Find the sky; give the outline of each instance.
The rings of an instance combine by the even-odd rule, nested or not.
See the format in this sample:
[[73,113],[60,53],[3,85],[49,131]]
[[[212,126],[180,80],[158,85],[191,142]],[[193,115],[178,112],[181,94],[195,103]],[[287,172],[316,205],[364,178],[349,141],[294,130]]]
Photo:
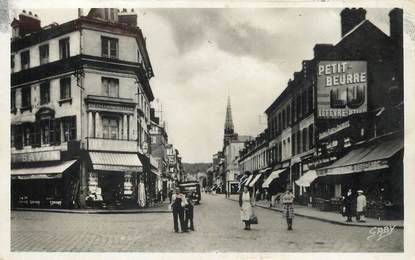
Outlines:
[[[231,96],[232,112],[235,130],[238,134],[256,136],[266,128],[266,117],[264,112],[284,89],[295,71],[300,71],[302,60],[313,59],[313,46],[318,43],[336,43],[341,39],[340,16],[341,9],[301,8],[275,8],[253,9],[244,8],[192,9],[166,8],[136,9],[138,16],[138,24],[147,40],[147,47],[155,75],[150,82],[156,99],[153,105],[157,111],[162,111],[162,120],[166,121],[169,140],[179,151],[184,162],[211,162],[213,154],[222,149],[227,97]],[[53,10],[39,9],[32,11],[40,17],[43,26],[56,22],[61,23],[77,18],[77,9],[59,9]],[[389,35],[389,9],[368,9],[365,17]],[[84,9],[85,16],[89,9]]]

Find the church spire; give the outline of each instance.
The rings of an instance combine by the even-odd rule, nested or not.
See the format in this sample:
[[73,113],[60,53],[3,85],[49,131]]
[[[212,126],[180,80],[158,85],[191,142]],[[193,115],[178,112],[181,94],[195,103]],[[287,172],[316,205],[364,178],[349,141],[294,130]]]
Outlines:
[[230,96],[228,96],[227,105],[226,115],[225,124],[225,134],[233,134],[234,132],[234,127],[232,117],[232,113],[230,100]]

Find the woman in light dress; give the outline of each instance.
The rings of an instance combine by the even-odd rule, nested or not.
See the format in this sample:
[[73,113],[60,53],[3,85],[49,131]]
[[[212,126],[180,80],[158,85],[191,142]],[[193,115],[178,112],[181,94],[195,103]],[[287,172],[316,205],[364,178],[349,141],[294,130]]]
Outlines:
[[240,193],[239,198],[239,202],[241,214],[241,219],[245,224],[245,230],[250,230],[250,220],[253,215],[253,205],[252,196],[247,186],[243,186],[243,192]]

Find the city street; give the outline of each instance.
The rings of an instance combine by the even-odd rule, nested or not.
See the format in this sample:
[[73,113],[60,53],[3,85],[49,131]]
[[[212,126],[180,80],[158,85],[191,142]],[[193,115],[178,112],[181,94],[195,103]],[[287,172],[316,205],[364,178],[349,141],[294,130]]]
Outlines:
[[367,240],[370,228],[343,226],[300,217],[294,218],[294,231],[287,231],[285,221],[279,213],[261,208],[255,208],[260,223],[250,231],[243,230],[243,224],[240,220],[239,208],[237,202],[225,199],[223,195],[209,195],[203,194],[201,204],[195,207],[195,227],[196,231],[188,233],[173,233],[172,213],[120,214],[81,214],[11,211],[11,248],[12,252],[25,251],[44,251],[55,252],[59,251],[82,252],[231,252],[385,252],[396,252],[403,251],[403,230],[394,230],[391,235],[379,240]]

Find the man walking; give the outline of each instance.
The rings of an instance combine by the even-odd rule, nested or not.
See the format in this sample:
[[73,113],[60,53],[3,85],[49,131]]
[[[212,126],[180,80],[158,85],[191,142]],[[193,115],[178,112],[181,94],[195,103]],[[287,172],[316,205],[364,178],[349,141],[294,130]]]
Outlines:
[[[193,199],[193,193],[191,192],[189,192],[186,197],[185,210],[185,224],[186,228],[190,228],[190,230],[194,231],[193,216],[194,207],[192,199]],[[190,223],[190,227],[189,225]]]
[[172,202],[171,206],[173,215],[174,227],[174,231],[177,233],[179,230],[178,225],[179,227],[179,221],[182,232],[188,232],[184,222],[184,212],[185,198],[183,194],[181,193],[179,188],[176,188],[176,193],[172,195]]
[[343,209],[344,216],[348,217],[347,218],[346,222],[352,222],[352,218],[353,210],[352,212],[353,202],[353,198],[352,191],[353,190],[349,189],[345,197],[344,198],[343,203],[344,211]]
[[358,222],[365,222],[365,219],[364,212],[366,208],[366,196],[364,195],[362,190],[358,190],[357,192],[358,194],[357,198],[356,211],[357,212],[356,217]]

